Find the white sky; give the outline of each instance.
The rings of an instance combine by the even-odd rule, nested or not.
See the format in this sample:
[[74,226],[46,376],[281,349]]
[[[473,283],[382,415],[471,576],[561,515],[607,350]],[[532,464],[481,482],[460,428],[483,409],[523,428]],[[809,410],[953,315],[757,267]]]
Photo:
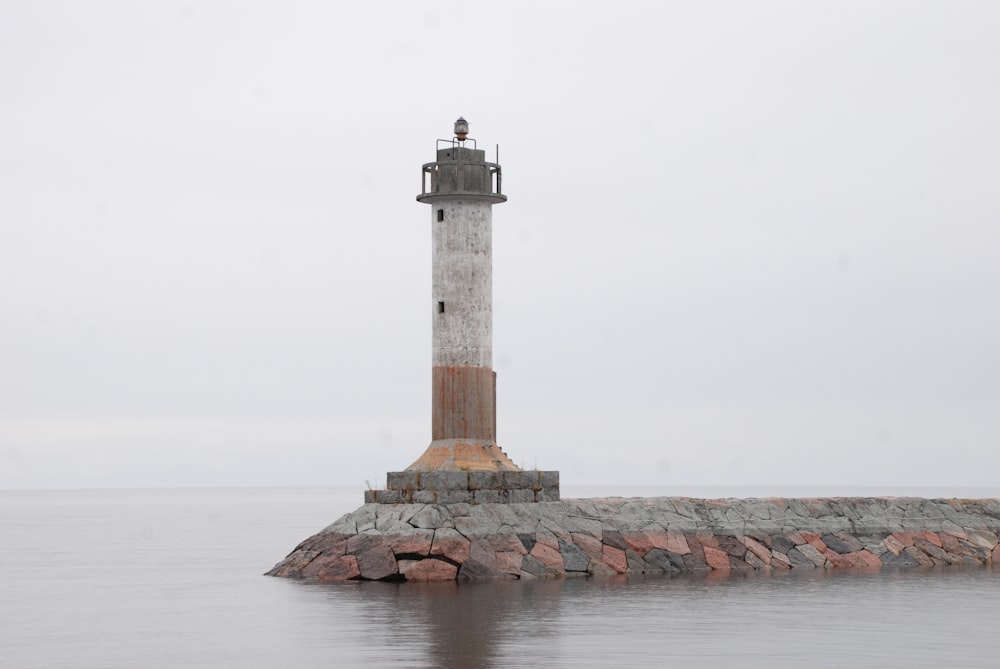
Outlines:
[[993,2],[393,2],[62,2],[0,0],[0,488],[180,485],[360,484],[412,463],[430,440],[430,213],[416,201],[421,168],[461,114],[490,156],[498,142],[508,203],[494,208],[494,314],[500,444],[522,466],[561,470],[563,484],[995,485],[1000,457],[1000,4]]

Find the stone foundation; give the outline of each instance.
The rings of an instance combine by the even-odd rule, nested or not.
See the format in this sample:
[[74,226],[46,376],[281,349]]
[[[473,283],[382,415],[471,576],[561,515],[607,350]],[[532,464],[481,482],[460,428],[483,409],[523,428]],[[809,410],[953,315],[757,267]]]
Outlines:
[[453,503],[366,504],[300,544],[269,575],[324,581],[368,580],[469,581],[699,572],[725,573],[742,570],[833,569],[957,565],[991,565],[1000,558],[1000,500],[931,500],[919,498],[742,499],[708,500],[685,498],[606,498],[534,503],[485,504]]
[[560,501],[559,471],[488,471],[484,470],[462,471],[451,470],[439,471],[406,471],[387,473],[387,490],[365,490],[364,503],[389,504],[513,504]]

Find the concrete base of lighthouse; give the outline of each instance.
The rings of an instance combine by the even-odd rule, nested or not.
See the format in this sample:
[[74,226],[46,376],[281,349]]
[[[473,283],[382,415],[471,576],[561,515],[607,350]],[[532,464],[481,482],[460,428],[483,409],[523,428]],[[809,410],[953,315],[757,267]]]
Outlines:
[[407,470],[420,471],[462,470],[467,471],[518,471],[519,469],[493,440],[454,439],[435,439],[421,457],[408,467]]
[[386,490],[365,490],[364,503],[395,504],[453,504],[457,503],[480,504],[511,504],[560,501],[559,471],[519,470],[467,470],[455,469],[419,470],[410,468],[403,472],[388,472]]
[[506,455],[494,441],[469,439],[438,439],[433,441],[424,454],[404,471],[387,473],[387,489],[365,491],[365,503],[398,504],[422,503],[433,504],[467,503],[472,504],[503,504],[559,501],[559,471],[520,470]]

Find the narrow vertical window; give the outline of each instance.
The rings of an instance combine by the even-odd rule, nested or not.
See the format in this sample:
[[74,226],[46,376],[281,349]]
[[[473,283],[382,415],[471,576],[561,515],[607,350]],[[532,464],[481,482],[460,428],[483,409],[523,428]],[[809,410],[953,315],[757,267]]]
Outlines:
[[438,209],[437,212],[437,221],[442,222],[440,221],[444,221],[444,210],[442,209]]
[[438,301],[437,304],[437,313],[442,314],[445,312],[445,303],[442,301]]

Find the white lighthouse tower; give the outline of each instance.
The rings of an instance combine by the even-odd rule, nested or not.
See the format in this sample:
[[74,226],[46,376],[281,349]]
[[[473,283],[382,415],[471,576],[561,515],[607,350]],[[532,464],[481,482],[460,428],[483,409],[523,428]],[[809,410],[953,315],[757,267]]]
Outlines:
[[431,205],[432,250],[432,444],[409,469],[424,470],[458,469],[471,470],[514,470],[518,469],[496,445],[496,375],[492,367],[492,206],[507,201],[501,190],[501,170],[499,164],[486,162],[485,151],[477,149],[475,139],[468,138],[469,124],[461,117],[455,123],[453,140],[438,140],[437,161],[423,165],[422,188],[416,200]]
[[492,206],[507,201],[501,190],[501,170],[499,164],[486,161],[485,154],[468,135],[468,123],[461,117],[455,123],[453,139],[437,140],[436,161],[422,165],[422,186],[417,201],[431,205],[432,255],[432,288],[429,309],[432,321],[432,398],[431,443],[422,456],[403,471],[388,472],[386,490],[366,490],[365,502],[384,504],[417,503],[527,503],[559,500],[559,471],[522,471],[506,456],[496,443],[496,375],[492,367]]

